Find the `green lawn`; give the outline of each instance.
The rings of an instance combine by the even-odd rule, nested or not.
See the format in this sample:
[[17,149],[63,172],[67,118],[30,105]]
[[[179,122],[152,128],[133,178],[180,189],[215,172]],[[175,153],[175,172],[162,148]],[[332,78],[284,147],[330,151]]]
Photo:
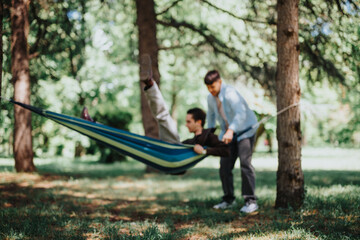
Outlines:
[[[98,164],[88,156],[76,161],[62,158],[44,159],[36,159],[35,163],[39,172],[35,174],[18,174],[13,171],[13,159],[0,159],[0,239],[335,239],[360,239],[360,150],[348,149],[315,149],[305,148],[303,152],[303,165],[307,195],[304,205],[299,211],[273,209],[276,193],[276,180],[277,158],[276,154],[255,153],[253,161],[257,174],[257,192],[260,208],[258,212],[248,215],[238,213],[242,203],[238,197],[238,207],[224,211],[213,210],[212,206],[219,201],[222,194],[218,173],[218,158],[208,158],[182,176],[176,176],[161,174],[144,174],[144,165],[133,160],[109,165]],[[238,163],[234,172],[237,197],[240,196],[240,172]]]

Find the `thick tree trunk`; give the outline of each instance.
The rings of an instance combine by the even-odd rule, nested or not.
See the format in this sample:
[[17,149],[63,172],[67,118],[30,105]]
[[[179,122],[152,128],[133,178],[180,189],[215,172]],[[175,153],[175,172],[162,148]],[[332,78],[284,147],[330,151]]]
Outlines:
[[[0,97],[2,94],[2,75],[3,67],[2,69],[3,59],[3,42],[2,38],[3,32],[3,9],[4,5],[3,0],[1,0],[0,3]],[[1,103],[1,97],[0,99],[0,105]],[[0,109],[0,115],[1,113],[1,107]]]
[[[158,46],[156,32],[157,34],[156,26],[156,22],[155,5],[153,0],[136,0],[137,16],[137,23],[139,35],[139,59],[142,54],[147,54],[151,55],[153,76],[156,82],[159,83],[160,81],[160,76],[158,66]],[[157,138],[159,137],[159,133],[158,126],[156,121],[153,117],[149,108],[149,106],[143,90],[144,84],[140,82],[141,94],[141,106],[142,118],[143,126],[145,131],[145,135],[150,137]],[[147,167],[146,172],[153,171],[152,168]]]
[[[177,102],[177,93],[179,92],[177,88],[175,87],[175,83],[173,83],[173,85],[171,97],[172,101],[171,100],[171,105],[170,112],[171,116],[174,120],[177,119],[178,111],[177,112],[178,107]],[[176,120],[175,123],[177,123]]]
[[[300,207],[303,203],[304,197],[304,178],[301,166],[301,141],[300,118],[300,111],[299,107],[294,107],[278,116],[277,121],[277,137],[279,146],[278,155],[279,162],[277,174],[277,194],[275,207],[286,208],[290,206],[296,209]],[[298,30],[298,10],[299,0],[277,0],[277,7],[278,16],[277,27],[277,49],[278,57],[276,83],[277,97],[277,109],[280,110],[292,104],[299,102],[301,93],[299,83],[299,53]]]
[[[153,0],[136,0],[137,12],[137,23],[139,34],[139,57],[144,54],[148,54],[151,56],[152,64],[152,68],[154,79],[159,83],[158,56],[158,47],[156,33],[156,18]],[[152,116],[145,96],[143,91],[144,85],[140,82],[141,94],[141,107],[143,124],[146,136],[158,138],[158,128],[156,120]]]
[[[27,43],[27,37],[29,33],[28,10],[29,8],[30,0],[12,0],[11,15],[11,26],[12,30],[11,45],[11,58],[12,64],[11,68],[14,87],[14,100],[27,104],[30,104],[30,84],[28,48]],[[14,142],[13,147],[14,151],[15,165],[17,172],[31,172],[35,171],[35,167],[33,163],[32,137],[31,132],[32,132],[31,121],[31,112],[15,105],[14,110],[15,121],[14,134]]]

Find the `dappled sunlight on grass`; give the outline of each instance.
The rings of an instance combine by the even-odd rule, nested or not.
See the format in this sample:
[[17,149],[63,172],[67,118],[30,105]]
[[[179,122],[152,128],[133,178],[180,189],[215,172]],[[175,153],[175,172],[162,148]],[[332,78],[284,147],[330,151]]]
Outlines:
[[[232,209],[221,211],[212,209],[213,205],[219,201],[222,194],[221,185],[218,174],[218,158],[208,158],[182,176],[177,176],[144,172],[144,165],[133,160],[114,164],[99,164],[90,159],[84,158],[76,161],[69,159],[36,159],[37,174],[14,173],[11,159],[0,159],[0,190],[1,194],[0,205],[0,230],[5,238],[11,238],[62,239],[127,239],[127,236],[137,236],[140,240],[154,237],[153,239],[325,239],[339,239],[345,236],[350,239],[360,234],[360,175],[358,169],[348,170],[320,170],[316,168],[304,171],[307,194],[304,205],[299,211],[285,210],[277,210],[273,208],[276,195],[276,166],[257,167],[257,187],[256,191],[260,208],[258,212],[248,215],[240,214],[239,210],[243,203],[240,190],[241,183],[239,165],[234,171],[237,206]],[[254,156],[254,164],[274,162],[273,155]],[[348,159],[351,163],[358,158]],[[324,161],[325,157],[321,157],[318,161]]]

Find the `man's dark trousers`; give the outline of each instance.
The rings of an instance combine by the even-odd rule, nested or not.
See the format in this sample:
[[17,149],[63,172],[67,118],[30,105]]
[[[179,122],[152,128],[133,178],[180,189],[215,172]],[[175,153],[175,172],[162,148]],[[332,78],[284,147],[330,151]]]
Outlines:
[[255,191],[255,172],[254,168],[251,163],[252,157],[252,152],[254,144],[255,136],[237,141],[236,137],[235,135],[233,141],[229,144],[230,146],[231,153],[230,157],[221,157],[220,162],[220,176],[224,193],[223,200],[231,204],[235,199],[234,190],[233,175],[232,171],[234,167],[236,161],[239,156],[240,160],[241,168],[242,190],[242,195],[246,201],[256,200]]

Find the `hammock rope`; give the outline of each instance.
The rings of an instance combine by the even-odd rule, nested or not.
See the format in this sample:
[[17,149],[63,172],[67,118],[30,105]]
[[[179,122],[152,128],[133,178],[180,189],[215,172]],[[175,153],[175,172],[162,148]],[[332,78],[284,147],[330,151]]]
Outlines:
[[273,118],[290,109],[291,108],[295,107],[301,104],[299,103],[301,102],[297,102],[297,103],[292,104],[282,109],[275,114],[274,115],[270,115],[261,119],[260,121],[253,125],[247,128],[236,134],[236,136],[240,136],[246,132],[250,130],[258,127],[262,124],[266,122],[272,118]]

